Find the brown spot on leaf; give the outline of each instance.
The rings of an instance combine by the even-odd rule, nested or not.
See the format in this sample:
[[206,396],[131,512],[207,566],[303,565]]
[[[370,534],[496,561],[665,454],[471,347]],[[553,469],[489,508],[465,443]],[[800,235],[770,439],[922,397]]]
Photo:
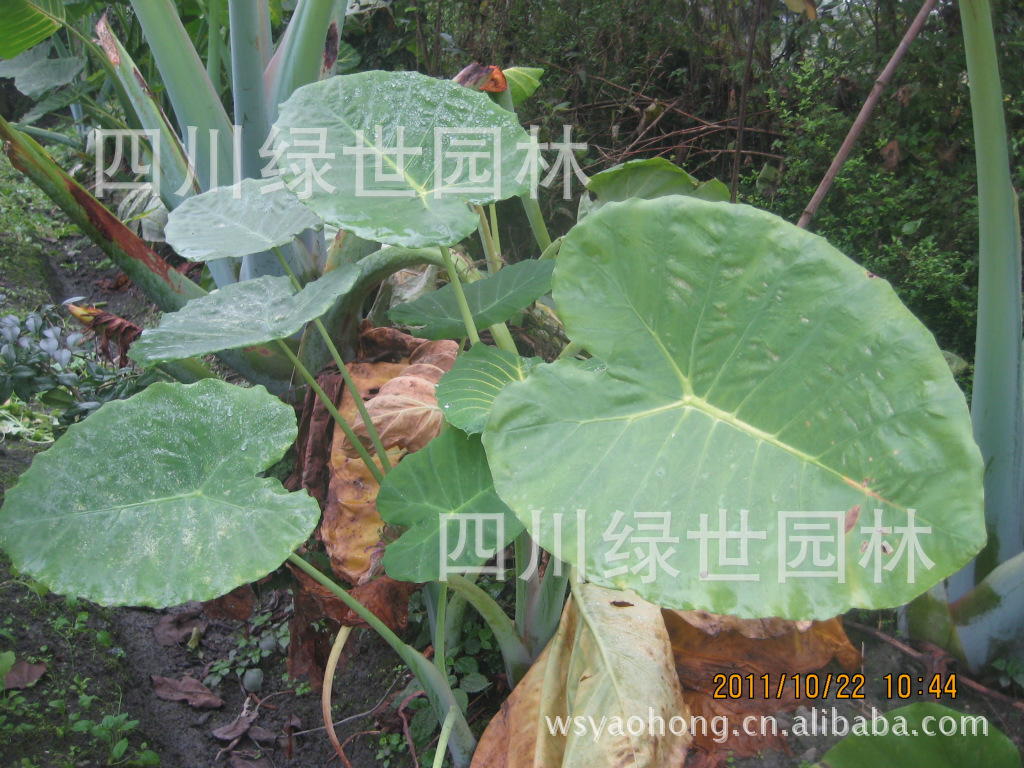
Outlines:
[[610,604],[615,607],[633,607],[634,604],[630,602],[618,600],[613,600]]
[[850,533],[854,527],[859,517],[861,508],[860,505],[855,505],[846,513],[844,524],[845,533]]
[[337,62],[339,51],[339,30],[336,22],[332,21],[329,25],[325,40],[322,65],[322,72],[325,74],[331,71]]
[[112,33],[108,22],[106,13],[104,13],[96,25],[96,31],[98,40],[108,58],[115,67],[121,65],[121,59]]

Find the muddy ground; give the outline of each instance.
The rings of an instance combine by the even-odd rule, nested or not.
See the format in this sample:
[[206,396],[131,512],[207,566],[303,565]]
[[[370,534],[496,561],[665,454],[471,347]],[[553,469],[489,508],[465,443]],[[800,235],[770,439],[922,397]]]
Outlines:
[[[108,764],[111,746],[91,732],[73,730],[74,721],[123,714],[139,723],[124,734],[130,745],[116,762],[129,765],[145,764],[147,749],[159,756],[160,764],[171,768],[206,768],[210,766],[316,768],[340,764],[321,729],[319,697],[310,691],[308,681],[287,679],[282,643],[291,605],[287,590],[264,594],[254,621],[242,622],[199,617],[206,627],[190,648],[187,639],[167,647],[158,643],[153,630],[164,617],[189,611],[188,605],[168,611],[105,609],[34,592],[30,583],[11,575],[8,562],[0,557],[0,652],[13,650],[18,657],[46,664],[46,671],[31,688],[7,694],[0,709],[0,768],[51,768]],[[19,312],[75,296],[146,325],[154,324],[157,312],[141,293],[123,281],[118,270],[41,199],[26,191],[23,202],[35,218],[0,231],[0,286]],[[413,766],[398,720],[390,708],[410,680],[393,652],[369,631],[356,630],[347,648],[352,660],[334,683],[335,719],[354,718],[337,729],[342,741],[356,733],[345,749],[353,766]],[[927,654],[919,659],[873,632],[848,627],[850,638],[864,656],[865,698],[855,701],[819,700],[818,706],[836,706],[845,717],[892,709],[908,702],[887,701],[883,675],[906,673],[915,678],[931,673]],[[267,657],[258,663],[265,679],[256,696],[247,696],[233,669],[212,689],[225,703],[214,709],[193,708],[184,702],[157,699],[151,676],[203,679],[230,658],[263,646]],[[946,697],[940,702],[961,712],[983,714],[1020,746],[1024,745],[1024,705],[959,685],[955,699]],[[838,736],[789,736],[786,751],[767,750],[757,758],[741,759],[722,754],[723,765],[795,768],[820,759]],[[15,441],[0,444],[0,492],[30,465],[35,448]],[[234,744],[213,735],[244,712],[256,712],[251,729]],[[890,613],[858,614],[852,618],[893,633]],[[19,196],[5,196],[8,206]]]

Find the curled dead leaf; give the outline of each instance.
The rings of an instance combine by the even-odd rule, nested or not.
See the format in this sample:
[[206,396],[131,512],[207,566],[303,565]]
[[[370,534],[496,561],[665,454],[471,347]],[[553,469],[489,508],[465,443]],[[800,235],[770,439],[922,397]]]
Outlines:
[[111,341],[115,342],[117,350],[117,364],[121,367],[126,367],[128,363],[127,353],[130,346],[142,331],[141,327],[130,321],[94,307],[83,307],[67,304],[70,313],[100,339],[100,350],[106,359],[113,363],[114,358],[110,345]]
[[214,737],[223,741],[234,741],[247,733],[258,716],[258,711],[244,711],[230,723],[215,729],[211,732]]
[[[385,449],[398,447],[410,453],[419,450],[438,434],[443,420],[443,414],[436,401],[435,390],[440,378],[454,363],[459,344],[449,340],[426,342],[418,347],[409,360],[410,365],[397,376],[382,386],[378,394],[366,403],[366,409],[379,434]],[[353,430],[368,448],[371,444],[365,426],[360,417],[353,420]],[[350,445],[346,453],[355,455]]]
[[882,157],[884,166],[888,171],[895,171],[898,167],[901,158],[901,154],[898,140],[894,139],[879,150]]
[[[672,651],[659,608],[628,592],[619,592],[585,584],[580,590],[582,607],[571,598],[566,604],[556,634],[492,720],[480,740],[471,764],[472,768],[577,768],[581,766],[629,766],[633,768],[676,768],[684,763],[690,736],[667,728],[663,733],[642,731],[639,736],[608,727],[612,721],[627,722],[630,717],[661,717],[666,724],[675,716],[688,721],[689,714],[672,670]],[[545,726],[549,718],[573,718],[572,723],[583,722],[588,715],[603,726],[600,734],[588,729],[582,734],[570,727],[564,734]]]

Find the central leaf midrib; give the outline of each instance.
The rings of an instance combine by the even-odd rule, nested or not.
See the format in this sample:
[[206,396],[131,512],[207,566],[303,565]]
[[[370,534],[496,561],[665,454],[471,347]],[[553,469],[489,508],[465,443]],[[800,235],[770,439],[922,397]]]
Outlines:
[[669,404],[625,415],[581,420],[577,423],[631,422],[659,414],[690,408],[730,426],[759,441],[772,445],[805,463],[821,469],[848,484],[859,488],[865,493],[897,509],[904,510],[902,506],[877,494],[870,488],[861,484],[794,446],[781,440],[777,436],[762,430],[749,423],[738,418],[735,414],[718,408],[699,396],[685,393],[682,398]]
[[204,494],[202,486],[190,492],[119,505],[73,511],[63,514],[59,517],[51,517],[47,518],[35,517],[30,520],[26,519],[14,521],[14,525],[33,524],[41,522],[58,522],[73,518],[124,512],[149,506],[160,506],[171,502],[190,499],[204,498],[215,504],[226,506],[241,510],[250,509],[228,501],[221,497]]

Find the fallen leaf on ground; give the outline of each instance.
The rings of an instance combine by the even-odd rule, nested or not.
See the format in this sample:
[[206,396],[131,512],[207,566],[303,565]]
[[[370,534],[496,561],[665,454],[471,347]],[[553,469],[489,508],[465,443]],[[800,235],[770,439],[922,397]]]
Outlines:
[[211,732],[213,736],[219,740],[226,741],[233,741],[244,735],[248,732],[258,716],[258,711],[255,710],[250,712],[244,712],[237,717],[230,723],[215,729]]
[[202,608],[195,608],[180,613],[163,615],[153,629],[155,640],[162,646],[169,647],[189,641],[194,629],[198,628],[200,633],[205,632],[206,626],[199,618]]
[[278,738],[278,735],[258,725],[253,725],[247,730],[247,735],[255,742],[259,744],[275,744]]
[[153,675],[151,679],[155,695],[162,700],[171,701],[187,701],[190,706],[197,708],[220,708],[225,702],[214,694],[199,681],[187,676],[179,680]]
[[5,676],[4,685],[5,690],[12,689],[22,689],[30,687],[45,673],[48,666],[44,663],[31,663],[23,659],[17,659]]

